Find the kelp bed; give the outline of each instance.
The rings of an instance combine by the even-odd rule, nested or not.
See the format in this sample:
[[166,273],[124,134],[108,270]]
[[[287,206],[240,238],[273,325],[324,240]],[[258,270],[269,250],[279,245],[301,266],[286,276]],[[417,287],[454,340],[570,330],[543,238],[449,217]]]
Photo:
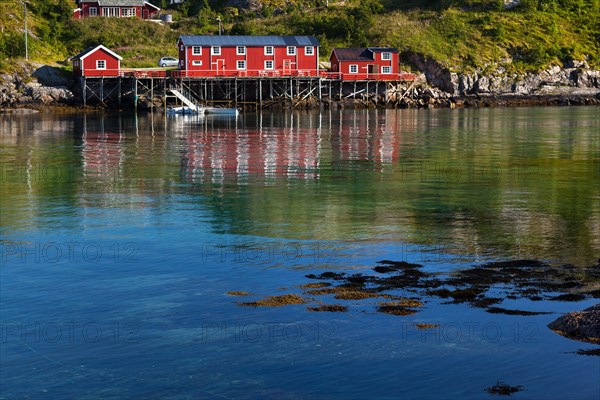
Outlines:
[[374,274],[327,272],[305,275],[311,282],[297,286],[303,293],[271,296],[255,301],[237,303],[242,306],[281,306],[292,304],[319,303],[307,306],[310,311],[344,312],[348,310],[348,306],[339,304],[325,304],[321,298],[325,297],[346,302],[376,299],[375,312],[401,316],[416,314],[425,302],[424,298],[438,298],[446,300],[445,303],[466,303],[474,307],[482,308],[491,313],[500,313],[510,315],[537,315],[545,312],[509,309],[497,305],[507,299],[528,299],[532,301],[550,300],[555,301],[578,301],[588,298],[600,298],[600,259],[598,264],[582,268],[571,265],[553,266],[537,260],[521,260],[492,262],[442,275],[437,273],[424,272],[421,264],[398,261],[382,260],[373,268]]

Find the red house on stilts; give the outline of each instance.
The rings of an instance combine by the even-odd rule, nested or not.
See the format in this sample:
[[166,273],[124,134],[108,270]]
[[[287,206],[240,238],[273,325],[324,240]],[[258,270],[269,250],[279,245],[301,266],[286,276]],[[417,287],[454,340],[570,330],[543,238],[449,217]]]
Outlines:
[[77,77],[115,77],[120,75],[121,71],[120,63],[122,57],[102,45],[99,45],[95,47],[91,47],[72,57],[73,69],[73,74]]
[[314,36],[210,36],[204,35],[190,36],[184,35],[179,38],[178,43],[180,76],[194,77],[231,76],[318,76],[319,42]]
[[344,80],[396,80],[399,76],[399,51],[395,48],[373,47],[367,48],[334,48],[330,57],[331,67],[331,73],[340,73],[340,78]]

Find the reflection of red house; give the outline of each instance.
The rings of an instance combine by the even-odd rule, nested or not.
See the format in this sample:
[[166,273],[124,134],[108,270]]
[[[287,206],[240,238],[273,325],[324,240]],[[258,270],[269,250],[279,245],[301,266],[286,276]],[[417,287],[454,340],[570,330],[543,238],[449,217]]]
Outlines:
[[288,75],[313,76],[317,75],[319,52],[319,42],[315,37],[309,36],[207,36],[199,35],[195,36],[183,35],[178,39],[179,61],[179,69],[184,71],[189,76],[273,76]]
[[331,137],[332,159],[334,163],[341,162],[340,167],[344,168],[344,163],[348,161],[371,161],[374,168],[381,168],[396,164],[399,160],[400,150],[404,144],[400,133],[406,129],[401,126],[398,113],[394,110],[386,110],[384,111],[354,111],[352,116],[348,113],[339,113],[339,120],[332,120],[331,129]]
[[216,135],[206,131],[190,134],[187,139],[188,147],[182,162],[185,176],[193,182],[198,183],[210,182],[217,183],[232,181],[243,182],[275,178],[298,179],[310,180],[318,179],[319,173],[321,136],[319,129],[306,129],[295,127],[283,128],[278,134],[265,134],[262,129],[244,132],[236,132],[236,130],[228,130]]
[[77,19],[97,16],[112,17],[135,17],[143,19],[149,19],[156,15],[161,9],[148,2],[143,0],[77,0],[77,4],[78,8],[73,11],[72,19]]
[[120,72],[120,63],[122,57],[102,45],[97,45],[99,46],[89,48],[78,54],[72,58],[73,66],[73,72],[76,77],[119,76]]
[[341,74],[341,78],[345,80],[359,80],[372,79],[385,80],[398,79],[399,54],[397,49],[391,48],[369,47],[371,48],[334,48],[330,57],[331,67],[331,72]]
[[99,180],[114,182],[122,178],[125,156],[123,141],[123,136],[119,133],[99,131],[90,131],[83,134],[83,147],[82,151],[84,176],[89,177],[93,177]]

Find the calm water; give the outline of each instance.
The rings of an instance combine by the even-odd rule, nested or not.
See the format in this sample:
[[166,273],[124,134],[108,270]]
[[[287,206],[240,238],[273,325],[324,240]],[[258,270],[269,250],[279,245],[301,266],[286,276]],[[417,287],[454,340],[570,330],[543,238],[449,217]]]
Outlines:
[[[558,264],[591,265],[600,257],[600,108],[563,108],[408,111],[348,111],[245,114],[237,119],[138,117],[117,114],[0,116],[1,302],[0,398],[332,398],[489,398],[484,389],[500,381],[525,387],[513,398],[600,398],[600,358],[574,354],[594,346],[563,338],[545,327],[562,312],[584,309],[598,301],[590,298],[578,302],[506,300],[500,306],[552,313],[535,316],[510,316],[431,298],[419,313],[404,317],[375,313],[375,300],[348,301],[349,313],[314,313],[301,304],[277,308],[240,307],[228,291],[252,291],[251,301],[269,295],[300,292],[306,274],[333,271],[370,274],[379,259],[422,263],[426,272],[447,273],[487,261],[532,258]],[[439,323],[436,329],[417,331],[414,323]]]

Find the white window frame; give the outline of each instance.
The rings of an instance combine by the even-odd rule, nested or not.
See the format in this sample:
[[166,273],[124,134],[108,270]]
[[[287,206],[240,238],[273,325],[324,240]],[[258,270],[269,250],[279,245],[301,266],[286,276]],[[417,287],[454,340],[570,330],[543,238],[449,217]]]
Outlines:
[[107,17],[120,17],[120,8],[118,7],[102,7],[102,16]]
[[183,43],[180,47],[180,50],[183,51],[184,51],[184,47]]
[[[272,60],[265,60],[264,63],[264,69],[267,70],[273,70],[274,68],[274,61]],[[270,62],[270,68],[268,65]]]
[[264,46],[264,55],[273,56],[274,54],[274,47],[272,46]]
[[295,55],[296,55],[296,47],[294,46],[287,46],[287,50],[286,53],[288,56]]
[[192,63],[193,66],[202,66],[202,61],[200,60],[193,60]]
[[381,74],[391,74],[391,66],[381,66]]
[[244,46],[236,46],[236,54],[239,55],[246,55],[246,47]]
[[96,69],[99,70],[106,70],[106,60],[96,60]]
[[202,47],[200,46],[192,46],[192,55],[202,55]]
[[[349,66],[349,73],[355,74],[358,73],[358,65],[356,64],[352,64],[350,65]],[[353,70],[354,68],[354,72]]]
[[390,52],[383,52],[382,55],[382,60],[390,60],[392,59],[391,54]]
[[246,70],[246,61],[244,60],[237,60],[236,65],[236,69],[239,70]]
[[305,46],[304,51],[306,56],[313,56],[315,54],[314,50],[314,46]]
[[124,17],[135,17],[136,15],[136,9],[131,7],[129,8],[122,8],[121,11],[121,16]]
[[212,46],[211,49],[211,54],[214,55],[221,55],[221,46]]
[[97,16],[98,14],[98,8],[96,7],[89,7],[88,15],[91,16]]

